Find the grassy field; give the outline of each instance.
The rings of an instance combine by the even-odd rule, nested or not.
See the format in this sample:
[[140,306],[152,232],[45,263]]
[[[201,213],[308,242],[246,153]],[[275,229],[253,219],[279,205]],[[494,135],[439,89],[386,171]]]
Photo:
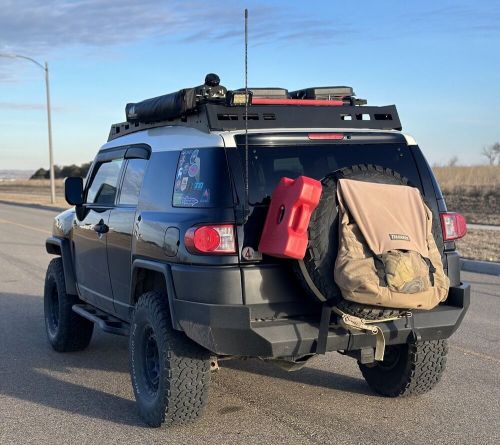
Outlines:
[[461,213],[465,216],[468,223],[500,225],[500,166],[457,166],[455,167],[434,167],[433,170],[437,178],[446,201],[447,205],[449,211],[457,211]]
[[[52,205],[50,202],[50,180],[0,180],[0,200],[4,201],[43,205]],[[56,202],[53,206],[60,207],[69,207],[64,199],[63,180],[56,180]]]
[[[442,190],[449,211],[458,211],[464,215],[468,223],[481,224],[500,225],[500,166],[456,166],[454,167],[434,167],[433,169]],[[478,259],[488,261],[500,261],[500,231],[482,230],[469,230],[465,238],[457,242],[457,247],[465,258]]]
[[488,261],[500,262],[500,231],[486,230],[468,230],[467,235],[462,239],[457,241],[456,245],[462,257],[470,259],[474,259]]
[[496,190],[498,194],[500,183],[500,166],[489,166],[465,166],[443,167],[433,167],[433,170],[439,182],[442,189],[448,191],[453,191],[458,189],[471,190],[477,190],[479,188],[485,190]]
[[[433,167],[434,171],[446,200],[448,210],[462,212],[469,223],[481,224],[500,225],[500,166],[478,166],[464,167],[458,166],[456,167]],[[50,205],[50,186],[48,180],[15,180],[13,181],[0,181],[0,200],[30,204]],[[468,234],[464,239],[457,242],[457,246],[464,257],[489,261],[500,261],[500,231],[484,230],[469,230]],[[63,180],[56,180],[56,194],[57,200],[55,206],[64,208],[68,207],[64,199]]]

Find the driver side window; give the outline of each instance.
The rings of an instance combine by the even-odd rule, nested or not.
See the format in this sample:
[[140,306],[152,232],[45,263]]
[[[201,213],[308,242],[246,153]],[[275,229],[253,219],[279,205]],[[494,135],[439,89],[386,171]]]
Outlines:
[[123,159],[116,159],[111,161],[101,163],[97,166],[97,170],[94,176],[87,193],[86,204],[97,204],[107,206],[113,206],[114,204],[117,191],[117,187]]

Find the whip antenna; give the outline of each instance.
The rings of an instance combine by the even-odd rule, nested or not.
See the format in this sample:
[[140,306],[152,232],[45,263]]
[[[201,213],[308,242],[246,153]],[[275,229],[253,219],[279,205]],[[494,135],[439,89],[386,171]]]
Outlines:
[[244,213],[244,217],[245,223],[248,218],[249,214],[249,163],[248,140],[248,72],[248,9],[245,9],[244,13],[245,23],[245,58],[244,62],[245,66],[245,194]]

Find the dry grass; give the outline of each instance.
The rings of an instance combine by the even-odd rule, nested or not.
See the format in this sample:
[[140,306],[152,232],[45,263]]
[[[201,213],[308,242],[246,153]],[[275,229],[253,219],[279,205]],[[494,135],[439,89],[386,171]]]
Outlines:
[[[18,202],[28,204],[51,205],[50,200],[50,180],[11,180],[9,181],[0,181],[0,200],[12,202]],[[69,206],[64,199],[63,180],[56,180],[56,202],[53,206],[66,208]]]
[[456,242],[457,248],[462,256],[466,258],[479,260],[500,262],[500,231],[488,230],[469,230],[466,236],[462,239]]
[[457,211],[464,214],[468,223],[500,225],[500,166],[458,166],[456,167],[434,167],[433,169],[440,185],[448,207],[449,211]]
[[459,190],[478,191],[482,194],[494,192],[493,193],[500,194],[500,166],[457,166],[453,167],[433,167],[433,170],[444,193],[456,192]]

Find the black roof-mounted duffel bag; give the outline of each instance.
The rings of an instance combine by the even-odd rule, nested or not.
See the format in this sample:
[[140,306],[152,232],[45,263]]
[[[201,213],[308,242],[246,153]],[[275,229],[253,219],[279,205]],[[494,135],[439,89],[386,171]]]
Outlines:
[[176,92],[152,98],[136,103],[127,103],[125,110],[127,122],[135,122],[150,123],[179,118],[187,115],[196,112],[198,104],[205,101],[217,102],[218,101],[224,102],[226,97],[227,91],[225,87],[219,85],[220,80],[218,76],[214,74],[208,74],[205,79],[205,84],[192,88],[182,89]]

